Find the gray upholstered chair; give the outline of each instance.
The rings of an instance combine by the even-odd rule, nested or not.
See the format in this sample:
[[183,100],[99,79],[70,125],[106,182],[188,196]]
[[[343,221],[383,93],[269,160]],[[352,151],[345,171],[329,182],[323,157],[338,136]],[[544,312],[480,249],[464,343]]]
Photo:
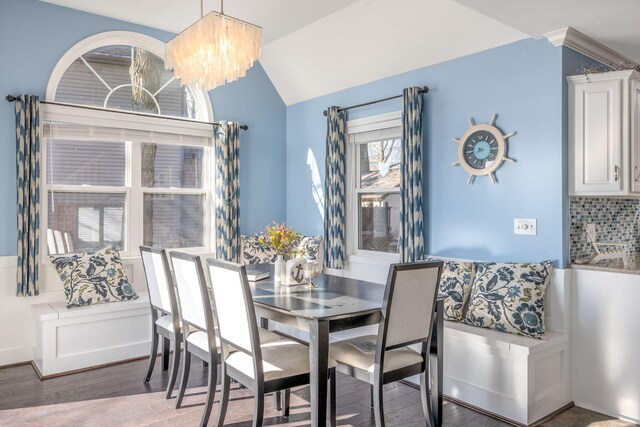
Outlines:
[[149,299],[152,311],[151,321],[152,334],[151,347],[148,370],[144,382],[149,382],[154,368],[158,350],[159,339],[162,338],[163,371],[169,368],[169,344],[173,351],[173,359],[169,373],[169,380],[166,391],[166,398],[171,397],[176,381],[180,361],[182,336],[175,291],[172,275],[165,250],[140,245],[140,251],[149,295]]
[[[432,407],[430,402],[429,349],[440,275],[443,263],[439,261],[390,265],[382,310],[382,317],[377,335],[366,336],[335,342],[330,345],[330,356],[338,362],[337,370],[369,383],[372,387],[372,395],[376,426],[381,427],[385,426],[383,404],[383,385],[415,375],[420,375],[420,390],[425,421],[429,425],[433,425]],[[421,343],[421,352],[416,351],[407,346]]]
[[[223,426],[229,398],[230,379],[233,379],[246,387],[254,393],[255,400],[253,426],[261,426],[263,421],[264,403],[264,394],[285,390],[285,407],[288,407],[288,388],[309,384],[310,371],[308,346],[286,339],[261,344],[251,292],[244,265],[218,260],[208,259],[215,308],[214,312],[217,318],[219,340],[222,344],[222,396],[217,426]],[[331,413],[332,425],[335,425],[335,387],[331,386]],[[329,363],[331,384],[335,386],[335,361],[330,359]]]

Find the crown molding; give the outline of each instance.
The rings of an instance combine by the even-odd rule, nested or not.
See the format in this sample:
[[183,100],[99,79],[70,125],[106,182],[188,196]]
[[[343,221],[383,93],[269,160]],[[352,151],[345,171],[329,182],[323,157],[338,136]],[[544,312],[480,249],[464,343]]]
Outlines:
[[605,65],[623,64],[636,64],[636,62],[622,55],[610,48],[604,45],[576,30],[570,27],[566,27],[561,29],[542,34],[546,39],[555,46],[564,46],[595,60]]

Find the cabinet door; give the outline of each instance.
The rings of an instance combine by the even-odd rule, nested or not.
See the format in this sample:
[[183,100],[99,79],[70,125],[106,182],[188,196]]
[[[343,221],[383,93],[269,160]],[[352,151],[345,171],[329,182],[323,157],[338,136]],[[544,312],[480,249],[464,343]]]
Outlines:
[[640,82],[631,79],[631,86],[630,103],[631,107],[630,116],[630,122],[631,132],[630,136],[631,140],[631,191],[635,193],[640,193]]
[[572,131],[574,171],[574,194],[622,194],[625,189],[623,177],[626,172],[622,161],[623,155],[622,114],[622,93],[623,81],[619,79],[604,81],[597,81],[575,84],[572,94]]

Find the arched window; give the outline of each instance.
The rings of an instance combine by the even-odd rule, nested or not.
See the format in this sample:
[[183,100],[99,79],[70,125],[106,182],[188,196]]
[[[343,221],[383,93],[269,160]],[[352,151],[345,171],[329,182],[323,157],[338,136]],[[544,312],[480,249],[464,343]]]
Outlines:
[[97,34],[82,41],[73,47],[60,59],[51,76],[47,89],[46,97],[47,101],[84,105],[102,108],[141,112],[160,115],[180,117],[204,121],[213,121],[212,110],[209,97],[199,89],[180,85],[179,81],[173,76],[173,72],[164,68],[164,44],[158,40],[138,33],[117,31]]
[[[52,73],[47,89],[46,102],[42,107],[44,184],[42,198],[42,226],[44,255],[96,250],[106,246],[118,246],[125,256],[136,256],[141,244],[169,248],[198,248],[205,250],[211,248],[211,177],[210,168],[212,129],[212,108],[207,94],[195,88],[182,87],[170,71],[164,69],[164,43],[147,36],[126,32],[110,32],[89,37],[70,49],[60,60]],[[174,120],[178,117],[190,120]]]

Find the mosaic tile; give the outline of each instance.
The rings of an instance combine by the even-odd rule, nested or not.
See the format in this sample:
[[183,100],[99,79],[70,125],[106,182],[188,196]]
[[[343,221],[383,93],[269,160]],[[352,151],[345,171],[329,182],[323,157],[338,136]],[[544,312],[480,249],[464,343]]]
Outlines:
[[588,239],[584,224],[595,224],[598,242],[605,242],[626,243],[627,252],[631,253],[640,251],[639,223],[640,219],[640,199],[626,199],[591,197],[570,197],[570,255],[571,261],[593,257],[596,253]]

